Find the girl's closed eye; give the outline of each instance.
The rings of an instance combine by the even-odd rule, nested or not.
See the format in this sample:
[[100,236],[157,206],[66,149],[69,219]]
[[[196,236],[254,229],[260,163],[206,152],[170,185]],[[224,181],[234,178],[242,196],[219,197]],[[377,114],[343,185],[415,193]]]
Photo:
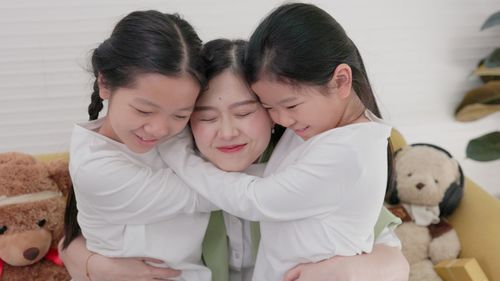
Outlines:
[[297,103],[299,104],[289,105],[291,106],[286,106],[287,109],[294,109],[298,107],[301,103]]
[[189,118],[189,116],[187,115],[174,115],[175,119],[181,120],[185,120]]
[[143,115],[148,115],[152,113],[152,111],[141,109],[132,106],[137,112]]

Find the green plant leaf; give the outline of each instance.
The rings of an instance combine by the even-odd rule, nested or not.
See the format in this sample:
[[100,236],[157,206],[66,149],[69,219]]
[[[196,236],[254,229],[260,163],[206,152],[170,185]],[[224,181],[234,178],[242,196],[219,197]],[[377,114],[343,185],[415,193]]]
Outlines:
[[468,158],[478,161],[490,161],[500,159],[500,131],[494,131],[496,132],[489,133],[478,138],[471,140],[468,144],[466,150],[466,154]]
[[489,68],[491,68],[500,67],[500,48],[496,48],[491,54],[486,57],[484,61],[484,65]]
[[498,25],[500,24],[500,11],[498,11],[490,16],[483,24],[481,28],[481,30],[483,30],[489,28],[493,26]]

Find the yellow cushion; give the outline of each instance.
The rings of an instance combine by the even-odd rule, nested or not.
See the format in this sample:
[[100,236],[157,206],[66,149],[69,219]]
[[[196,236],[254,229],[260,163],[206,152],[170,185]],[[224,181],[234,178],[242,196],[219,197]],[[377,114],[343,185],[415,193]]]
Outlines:
[[395,151],[401,148],[406,145],[406,142],[402,135],[397,130],[393,129],[392,128],[391,136],[390,136],[392,147],[393,145],[393,150]]
[[[490,280],[500,280],[500,201],[495,198],[486,192],[466,177],[464,192],[464,196],[459,206],[449,218],[449,221],[457,231],[461,244],[462,249],[460,254],[460,258],[476,258],[483,270]],[[397,130],[393,130],[391,136],[391,142],[395,151],[406,144],[405,140]]]
[[462,249],[460,255],[461,258],[476,258],[483,270],[489,278],[489,280],[500,280],[500,201],[495,198],[467,178],[464,191],[464,196],[459,206],[449,218],[449,222],[451,223],[458,233]]
[[69,159],[69,154],[67,153],[53,153],[49,154],[45,154],[35,155],[35,157],[39,160],[46,162],[47,162],[60,159],[67,160]]

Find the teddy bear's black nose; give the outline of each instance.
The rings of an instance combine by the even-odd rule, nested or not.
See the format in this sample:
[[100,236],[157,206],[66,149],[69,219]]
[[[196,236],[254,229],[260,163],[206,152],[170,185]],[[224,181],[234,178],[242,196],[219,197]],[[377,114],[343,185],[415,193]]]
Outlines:
[[37,248],[32,247],[24,251],[23,256],[28,260],[33,260],[37,258],[39,254],[39,249]]
[[420,190],[424,187],[425,187],[425,184],[421,183],[418,183],[416,186],[416,188]]

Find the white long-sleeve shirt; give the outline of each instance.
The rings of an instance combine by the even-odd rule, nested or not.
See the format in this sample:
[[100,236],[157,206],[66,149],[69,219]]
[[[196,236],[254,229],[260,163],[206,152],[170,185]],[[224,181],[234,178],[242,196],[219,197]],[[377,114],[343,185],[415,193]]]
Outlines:
[[73,181],[78,209],[78,221],[89,250],[110,257],[150,257],[162,260],[164,264],[152,264],[182,270],[181,280],[209,281],[211,277],[210,270],[202,265],[201,258],[202,242],[209,219],[209,212],[215,207],[186,186],[168,167],[155,149],[143,154],[138,154],[131,151],[124,145],[99,134],[95,131],[102,125],[102,119],[74,126],[71,142],[69,170]]
[[337,255],[349,256],[371,251],[373,244],[373,229],[382,206],[387,180],[387,141],[391,128],[387,125],[375,122],[367,122],[354,124],[329,130],[310,139],[287,153],[282,153],[275,170],[263,179],[238,173],[224,173],[196,156],[186,144],[187,137],[171,141],[161,152],[164,159],[188,184],[218,206],[232,214],[247,219],[261,221],[261,241],[253,280],[281,280],[286,271],[299,263],[319,261]]

